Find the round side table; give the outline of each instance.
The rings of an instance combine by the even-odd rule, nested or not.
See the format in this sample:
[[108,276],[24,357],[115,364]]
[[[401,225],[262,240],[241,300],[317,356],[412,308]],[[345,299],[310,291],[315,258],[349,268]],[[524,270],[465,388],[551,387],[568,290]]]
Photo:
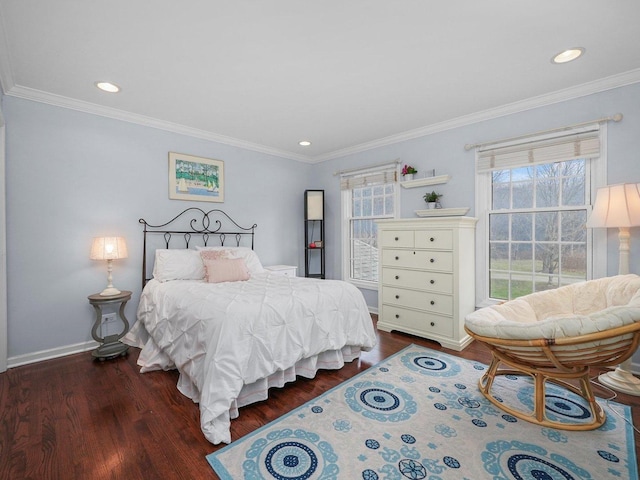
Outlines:
[[[103,344],[92,352],[92,356],[102,361],[126,355],[128,346],[119,341],[129,330],[129,323],[125,316],[124,310],[126,304],[131,298],[132,291],[123,291],[116,295],[106,296],[95,294],[88,296],[89,302],[94,308],[96,312],[96,318],[91,332],[93,339]],[[100,337],[97,332],[102,320],[102,311],[103,307],[112,305],[119,306],[118,315],[124,325],[122,332],[118,334],[108,335],[104,337]]]

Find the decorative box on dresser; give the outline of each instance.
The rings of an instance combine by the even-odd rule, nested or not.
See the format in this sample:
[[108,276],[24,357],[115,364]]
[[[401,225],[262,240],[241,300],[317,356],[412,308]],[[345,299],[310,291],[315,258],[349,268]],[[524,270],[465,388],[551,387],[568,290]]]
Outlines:
[[458,351],[463,349],[473,340],[464,330],[464,317],[475,309],[475,226],[477,219],[468,216],[381,220],[377,221],[379,245],[379,315],[377,327],[385,331],[397,330],[435,340],[445,347]]

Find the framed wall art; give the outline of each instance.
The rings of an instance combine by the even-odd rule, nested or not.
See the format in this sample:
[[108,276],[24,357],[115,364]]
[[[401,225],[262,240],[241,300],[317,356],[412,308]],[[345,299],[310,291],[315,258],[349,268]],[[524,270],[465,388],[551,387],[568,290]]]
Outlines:
[[214,202],[224,202],[224,162],[220,160],[210,159],[172,152],[169,152],[169,199]]

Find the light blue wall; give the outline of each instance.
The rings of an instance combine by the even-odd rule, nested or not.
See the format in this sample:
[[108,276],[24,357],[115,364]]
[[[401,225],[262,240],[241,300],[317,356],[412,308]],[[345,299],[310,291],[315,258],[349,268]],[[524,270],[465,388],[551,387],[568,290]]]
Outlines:
[[[469,215],[474,216],[475,188],[474,151],[465,151],[465,145],[505,138],[598,119],[620,112],[625,115],[621,123],[608,122],[608,184],[640,182],[640,83],[608,91],[473,124],[331,160],[315,166],[314,177],[323,180],[316,188],[324,188],[327,205],[327,245],[340,245],[340,201],[339,178],[332,173],[341,169],[378,164],[398,159],[404,164],[409,164],[417,168],[419,172],[435,169],[437,175],[448,174],[452,176],[448,184],[412,189],[401,189],[401,214],[402,218],[417,217],[413,211],[426,208],[422,197],[426,191],[434,189],[443,194],[442,201],[444,207],[470,207]],[[608,275],[616,275],[618,266],[618,251],[617,230],[609,232],[608,253]],[[632,228],[630,272],[640,274],[640,228]],[[341,258],[339,249],[335,249],[327,262],[328,277],[339,277],[341,270]],[[377,292],[367,292],[368,305],[377,305]]]
[[[469,125],[313,165],[306,164],[150,128],[11,97],[2,99],[7,129],[7,244],[9,357],[90,341],[93,312],[85,297],[104,288],[106,265],[88,259],[91,237],[102,234],[118,234],[127,237],[131,257],[114,264],[115,285],[135,292],[126,312],[133,321],[140,291],[141,233],[138,218],[161,221],[189,206],[215,207],[220,205],[169,201],[167,193],[167,151],[172,151],[225,160],[226,196],[223,208],[241,223],[258,223],[256,250],[265,264],[296,264],[303,275],[302,195],[305,188],[325,189],[327,261],[327,278],[341,278],[339,178],[333,172],[398,159],[421,170],[435,169],[437,174],[452,174],[451,182],[437,187],[445,207],[471,207],[470,215],[474,215],[474,152],[464,150],[464,144],[498,139],[586,121],[622,112],[625,120],[608,126],[608,183],[640,182],[638,143],[640,128],[640,83],[584,97]],[[422,197],[427,188],[401,189],[401,217],[414,217],[414,210],[424,208]],[[632,229],[631,272],[640,274],[640,228]],[[617,233],[609,231],[608,274],[617,274]],[[368,305],[377,308],[377,292],[364,290]]]
[[[474,151],[465,151],[464,145],[500,139],[598,119],[620,112],[625,116],[621,123],[608,123],[608,173],[607,184],[640,182],[640,83],[624,87],[461,127],[343,157],[317,165],[313,176],[324,181],[315,188],[324,188],[327,205],[327,222],[326,233],[327,245],[340,245],[341,239],[340,224],[340,200],[339,177],[333,176],[333,172],[343,169],[378,164],[398,159],[404,164],[409,164],[421,171],[435,169],[437,174],[450,174],[452,178],[448,184],[432,187],[401,189],[401,214],[403,218],[416,217],[414,211],[426,208],[422,197],[426,191],[434,189],[443,194],[442,201],[444,207],[470,207],[469,215],[474,216],[475,186]],[[616,275],[618,270],[618,241],[616,228],[608,231],[608,275]],[[640,274],[640,228],[631,228],[630,272]],[[329,278],[339,277],[341,273],[341,250],[337,248],[328,250],[333,254],[327,259],[327,274]],[[368,305],[377,308],[377,291],[363,290]],[[640,350],[633,356],[636,367],[640,362]]]
[[[134,321],[141,285],[142,228],[137,219],[143,217],[153,223],[164,222],[187,207],[222,208],[241,225],[257,223],[255,248],[264,264],[300,264],[302,242],[303,193],[311,165],[142,126],[12,97],[4,97],[3,109],[7,125],[7,188],[8,358],[90,341],[94,313],[86,298],[106,286],[106,263],[89,260],[89,253],[92,237],[107,234],[124,236],[128,242],[129,258],[114,262],[114,284],[121,289],[133,290],[134,294],[126,309],[128,320]],[[169,151],[225,160],[225,200],[224,204],[168,200],[168,155]]]

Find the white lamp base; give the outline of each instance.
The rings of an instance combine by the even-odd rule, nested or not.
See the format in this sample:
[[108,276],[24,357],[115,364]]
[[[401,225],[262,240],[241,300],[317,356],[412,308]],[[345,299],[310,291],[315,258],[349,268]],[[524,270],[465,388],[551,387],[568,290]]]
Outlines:
[[112,286],[109,286],[103,290],[100,294],[102,296],[112,296],[117,295],[121,293],[121,291],[116,288]]
[[601,374],[598,378],[601,383],[606,386],[617,391],[631,395],[640,396],[640,380],[633,375],[626,367],[630,367],[631,359],[624,362],[613,371]]

